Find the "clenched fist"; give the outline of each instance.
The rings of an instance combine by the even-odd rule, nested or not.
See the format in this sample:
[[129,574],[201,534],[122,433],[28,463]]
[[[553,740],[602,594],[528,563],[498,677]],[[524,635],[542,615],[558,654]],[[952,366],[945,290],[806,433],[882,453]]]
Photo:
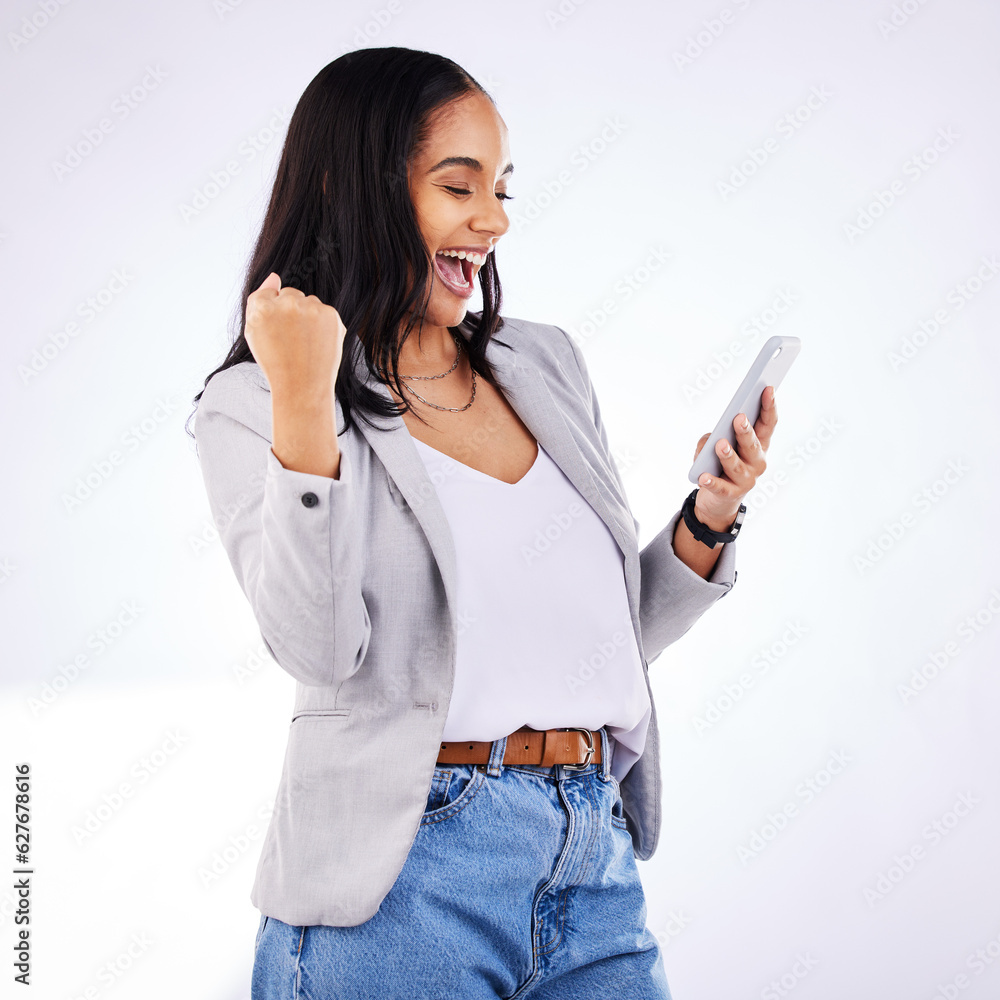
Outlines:
[[267,378],[272,394],[282,398],[294,397],[300,400],[332,400],[334,386],[341,362],[346,328],[335,308],[324,303],[315,295],[306,296],[301,290],[291,287],[282,288],[280,276],[273,271],[247,299],[245,335],[250,351]]

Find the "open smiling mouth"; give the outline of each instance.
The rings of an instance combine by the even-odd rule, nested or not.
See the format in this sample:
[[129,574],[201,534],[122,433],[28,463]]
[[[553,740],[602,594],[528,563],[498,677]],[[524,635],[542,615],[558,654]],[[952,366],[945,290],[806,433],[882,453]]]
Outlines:
[[454,294],[462,298],[468,298],[472,295],[474,290],[473,279],[477,263],[485,262],[485,255],[477,254],[471,254],[467,255],[462,251],[464,259],[457,256],[455,251],[444,251],[436,253],[434,259],[435,269],[442,283]]

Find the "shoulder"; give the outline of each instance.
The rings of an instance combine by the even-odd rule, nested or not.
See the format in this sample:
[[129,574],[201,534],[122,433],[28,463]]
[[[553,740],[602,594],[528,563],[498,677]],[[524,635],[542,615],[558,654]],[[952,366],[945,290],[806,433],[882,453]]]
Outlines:
[[270,392],[266,377],[255,361],[245,361],[218,372],[209,379],[198,402],[195,420],[195,434],[197,438],[198,423],[211,414],[222,414],[250,427],[258,433],[270,437],[271,413]]
[[581,349],[572,336],[559,326],[517,318],[504,317],[504,327],[494,336],[497,340],[510,344],[519,362],[556,375],[561,375],[581,384],[584,389],[589,389],[589,380]]

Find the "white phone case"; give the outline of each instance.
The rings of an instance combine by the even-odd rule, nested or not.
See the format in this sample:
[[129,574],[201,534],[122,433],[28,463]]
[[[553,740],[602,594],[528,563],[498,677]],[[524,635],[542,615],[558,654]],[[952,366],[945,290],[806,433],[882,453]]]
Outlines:
[[767,385],[772,385],[776,390],[799,352],[801,345],[800,338],[787,336],[773,336],[766,341],[712,433],[709,437],[690,470],[688,476],[690,482],[697,484],[699,477],[706,472],[715,477],[724,477],[723,468],[714,447],[720,439],[727,438],[735,451],[737,445],[733,421],[738,413],[745,412],[752,428],[760,414],[762,392]]

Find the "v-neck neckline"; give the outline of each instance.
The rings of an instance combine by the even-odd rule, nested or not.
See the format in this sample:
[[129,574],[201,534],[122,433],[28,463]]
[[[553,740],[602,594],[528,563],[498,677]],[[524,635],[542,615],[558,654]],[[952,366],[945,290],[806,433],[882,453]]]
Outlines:
[[428,449],[436,454],[453,462],[475,475],[504,487],[513,488],[520,487],[529,478],[539,465],[541,460],[542,446],[540,442],[536,442],[536,455],[531,467],[527,471],[516,483],[510,483],[476,469],[431,446],[411,434],[412,440],[418,445]]

